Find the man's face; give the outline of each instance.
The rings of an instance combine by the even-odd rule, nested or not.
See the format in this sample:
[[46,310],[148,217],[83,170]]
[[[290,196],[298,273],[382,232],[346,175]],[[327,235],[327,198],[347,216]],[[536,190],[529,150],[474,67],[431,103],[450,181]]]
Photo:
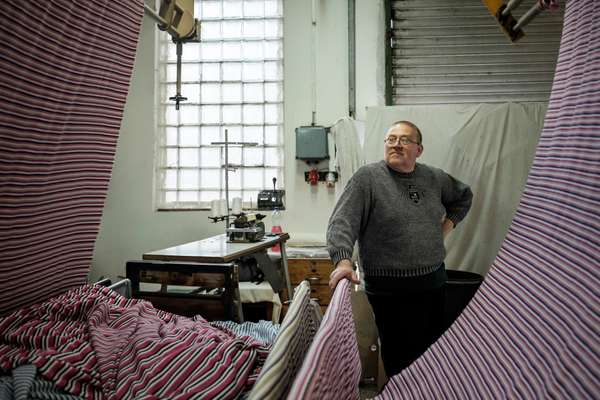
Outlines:
[[[404,124],[400,124],[392,127],[387,131],[384,152],[384,159],[389,166],[393,169],[400,172],[413,172],[416,163],[416,159],[424,152],[421,144],[418,144],[418,136],[416,131],[411,127]],[[402,144],[400,138],[404,137],[412,142]],[[392,144],[388,143],[388,139],[396,139],[396,142]]]

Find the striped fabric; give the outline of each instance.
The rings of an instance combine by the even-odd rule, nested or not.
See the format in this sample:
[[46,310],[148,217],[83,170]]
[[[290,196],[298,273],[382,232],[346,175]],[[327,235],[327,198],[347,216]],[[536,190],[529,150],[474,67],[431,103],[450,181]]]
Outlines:
[[70,394],[92,399],[164,398],[172,399],[202,398],[211,399],[234,399],[247,389],[266,359],[269,348],[248,337],[238,337],[213,327],[200,317],[186,318],[155,309],[149,302],[124,298],[105,287],[86,285],[40,304],[23,308],[0,319],[0,368],[5,374],[21,365],[32,364],[36,367],[40,378],[53,383],[56,387]]
[[216,321],[210,322],[211,326],[215,327],[238,336],[248,336],[266,345],[270,346],[274,343],[280,328],[279,324],[275,324],[271,321],[262,320],[258,322],[249,322],[239,323],[232,321]]
[[17,367],[12,372],[11,376],[0,376],[0,399],[13,399],[17,400],[40,399],[65,400],[75,400],[80,399],[80,397],[67,394],[63,391],[56,388],[54,384],[37,377],[37,369],[32,365],[28,364]]
[[114,1],[110,0],[73,1],[69,0],[1,0],[0,5],[0,84],[3,104],[0,108],[0,277],[0,315],[5,315],[20,307],[44,300],[84,283],[88,273],[109,182],[122,115],[131,76],[143,11],[143,0]]
[[358,384],[361,376],[361,368],[350,297],[351,283],[347,280],[342,280],[337,286],[329,306],[306,357],[289,393],[288,399],[313,399],[334,400],[341,399],[350,400],[359,398]]
[[316,314],[310,301],[310,287],[307,281],[303,281],[295,290],[293,300],[285,316],[280,328],[279,334],[269,354],[262,370],[249,396],[250,400],[273,400],[284,399],[290,388],[318,328],[318,323],[315,319]]
[[378,399],[600,399],[600,9],[596,0],[579,0],[566,3],[564,27],[556,73],[543,131],[519,208],[493,266],[476,296],[448,332],[411,366],[391,379]]

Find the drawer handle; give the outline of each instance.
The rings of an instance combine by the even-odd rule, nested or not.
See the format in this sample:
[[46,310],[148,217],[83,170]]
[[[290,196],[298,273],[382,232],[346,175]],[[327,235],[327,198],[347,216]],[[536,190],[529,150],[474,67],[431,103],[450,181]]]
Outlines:
[[320,281],[320,277],[316,276],[313,276],[305,278],[311,283],[318,283]]

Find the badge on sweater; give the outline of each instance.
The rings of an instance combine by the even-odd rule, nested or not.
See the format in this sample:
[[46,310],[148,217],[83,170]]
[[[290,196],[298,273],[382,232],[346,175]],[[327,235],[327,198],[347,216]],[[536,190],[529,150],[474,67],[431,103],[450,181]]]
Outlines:
[[419,203],[420,197],[419,193],[415,185],[408,185],[408,193],[409,197],[415,204]]

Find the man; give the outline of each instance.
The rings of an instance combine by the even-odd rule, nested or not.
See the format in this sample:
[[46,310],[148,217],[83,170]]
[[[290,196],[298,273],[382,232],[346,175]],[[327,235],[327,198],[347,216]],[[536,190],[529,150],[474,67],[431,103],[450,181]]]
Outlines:
[[381,343],[381,351],[386,373],[390,377],[398,373],[427,349],[442,332],[444,299],[444,284],[446,280],[444,238],[467,214],[471,205],[472,193],[469,187],[441,170],[415,161],[423,152],[422,133],[411,121],[398,121],[391,126],[385,137],[384,160],[361,167],[349,181],[331,215],[327,232],[328,251],[335,267],[330,277],[330,286],[333,290],[339,281],[344,278],[359,283],[351,261],[354,244],[358,240],[360,260],[364,274],[365,290],[374,313]]

